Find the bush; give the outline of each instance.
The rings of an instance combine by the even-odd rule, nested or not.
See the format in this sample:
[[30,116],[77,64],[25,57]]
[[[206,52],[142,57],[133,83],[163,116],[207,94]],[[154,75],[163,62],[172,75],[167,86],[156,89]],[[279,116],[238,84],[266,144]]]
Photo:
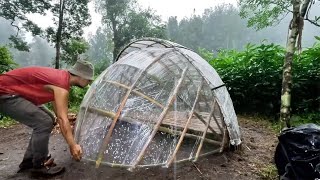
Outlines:
[[[282,82],[282,67],[285,56],[285,49],[279,45],[271,44],[262,44],[258,46],[249,44],[244,51],[239,52],[234,50],[224,51],[219,52],[215,57],[207,51],[202,49],[200,53],[216,70],[226,85],[234,104],[236,111],[244,113],[260,113],[268,115],[276,115],[280,109],[280,102]],[[320,44],[303,51],[301,55],[295,57],[293,64],[293,78],[292,105],[293,113],[310,113],[318,110],[319,106],[319,72]]]
[[12,56],[8,49],[4,46],[0,46],[0,73],[3,73],[8,71],[16,67],[17,65],[13,60]]
[[84,88],[72,87],[69,93],[69,107],[70,111],[74,112],[78,112],[82,101],[84,96],[86,93],[88,89],[88,86]]
[[301,113],[318,112],[320,111],[320,44],[316,44],[316,45],[303,51],[295,60],[293,63],[293,79],[292,98],[293,110]]
[[8,117],[1,117],[0,122],[0,128],[7,128],[15,124],[16,124],[18,123],[14,120]]

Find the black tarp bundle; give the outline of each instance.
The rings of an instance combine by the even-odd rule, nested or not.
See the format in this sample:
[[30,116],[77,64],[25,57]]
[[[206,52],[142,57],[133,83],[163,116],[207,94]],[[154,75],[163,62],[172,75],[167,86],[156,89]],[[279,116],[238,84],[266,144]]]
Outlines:
[[279,143],[276,149],[275,156],[275,161],[280,179],[300,179],[305,180],[320,178],[320,126],[313,124],[306,124],[298,127],[292,128],[287,129],[282,132],[278,138],[279,139]]

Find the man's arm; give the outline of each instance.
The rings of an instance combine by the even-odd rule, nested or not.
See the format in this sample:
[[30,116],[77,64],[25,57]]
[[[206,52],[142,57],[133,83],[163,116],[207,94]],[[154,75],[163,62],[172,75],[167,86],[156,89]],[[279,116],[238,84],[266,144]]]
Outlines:
[[77,144],[76,143],[73,137],[72,130],[69,121],[67,117],[68,109],[68,100],[69,92],[66,90],[62,88],[56,86],[50,85],[48,85],[44,87],[54,93],[54,100],[53,104],[57,118],[57,121],[59,124],[62,134],[70,148],[70,151],[75,160],[80,160],[82,155],[82,151],[81,147]]
[[57,117],[57,115],[56,106],[54,101],[52,102],[51,102],[53,109],[53,111]]

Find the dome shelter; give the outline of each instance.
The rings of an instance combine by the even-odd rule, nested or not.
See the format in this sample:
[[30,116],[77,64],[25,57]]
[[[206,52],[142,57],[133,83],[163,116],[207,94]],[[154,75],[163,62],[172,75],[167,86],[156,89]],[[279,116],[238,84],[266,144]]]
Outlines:
[[75,135],[76,140],[83,148],[83,159],[95,162],[97,167],[101,164],[132,169],[139,167],[161,166],[168,167],[174,163],[186,161],[197,161],[199,157],[221,152],[229,144],[236,146],[241,145],[241,137],[236,115],[233,106],[232,101],[226,87],[217,73],[208,63],[193,51],[176,43],[160,39],[144,38],[131,43],[122,50],[117,58],[117,62],[113,64],[103,72],[99,76],[93,83],[82,101],[76,124]]

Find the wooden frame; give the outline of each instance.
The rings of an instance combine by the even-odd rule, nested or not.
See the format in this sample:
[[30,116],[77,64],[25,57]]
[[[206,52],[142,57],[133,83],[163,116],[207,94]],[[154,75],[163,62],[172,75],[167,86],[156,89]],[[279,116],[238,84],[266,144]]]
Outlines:
[[169,159],[166,164],[167,167],[171,166],[170,165],[173,161],[181,145],[188,128],[189,125],[191,121],[191,119],[194,113],[195,108],[198,102],[199,95],[202,88],[203,82],[202,80],[201,83],[197,91],[196,99],[195,100],[193,106],[189,115],[189,117],[182,132],[177,145],[176,146],[176,147],[173,153]]
[[[136,72],[135,79],[131,86],[128,86],[119,82],[107,80],[102,80],[111,85],[125,89],[127,91],[120,101],[119,106],[116,112],[111,112],[93,107],[81,107],[85,109],[85,113],[90,112],[111,118],[112,122],[105,137],[104,138],[100,147],[97,158],[95,161],[97,169],[102,164],[106,164],[115,167],[128,167],[130,171],[137,167],[143,167],[162,166],[169,167],[173,162],[177,163],[191,160],[194,161],[203,156],[216,153],[223,151],[224,146],[228,139],[228,131],[224,122],[220,123],[218,122],[224,120],[214,115],[217,103],[220,112],[221,110],[213,94],[214,101],[212,107],[210,101],[207,101],[206,94],[202,94],[201,91],[204,84],[207,84],[206,80],[201,76],[201,80],[193,79],[187,75],[188,66],[182,70],[176,62],[169,58],[165,60],[171,61],[170,66],[178,68],[182,72],[177,84],[167,101],[166,105],[160,103],[155,99],[145,94],[135,87],[142,81],[143,74],[157,62],[169,71],[171,71],[166,63],[161,62],[161,59],[166,55],[172,52],[179,52],[192,66],[193,64],[188,56],[173,46],[166,48],[170,48],[173,50],[162,53],[163,54],[154,58],[150,64],[145,68]],[[150,102],[154,105],[161,108],[162,111],[156,122],[150,135],[136,158],[131,165],[103,162],[104,153],[108,147],[113,131],[118,120],[125,121],[131,123],[140,123],[132,118],[135,116],[120,117],[124,107],[131,94],[137,95]],[[145,155],[147,149],[158,131],[164,132],[173,135],[181,136],[178,141],[172,154],[169,155],[167,161],[164,163],[145,165],[139,164]],[[183,127],[179,125],[178,130],[172,130],[172,129],[163,126],[163,120],[167,117],[169,109],[178,97],[188,110],[191,109]],[[200,140],[200,144],[198,146],[196,152],[193,150],[190,157],[176,161],[175,159],[185,137]],[[196,95],[193,105],[178,95],[179,90],[182,88],[183,82],[187,78],[191,81],[187,83],[196,83],[197,88]],[[196,119],[203,123],[201,128],[204,126],[203,134],[196,135],[192,129],[188,131],[191,123]],[[202,154],[200,153],[204,143],[212,144],[219,147],[212,151]],[[205,116],[196,110],[200,98],[202,107],[206,105],[211,108],[205,112]],[[120,78],[126,78],[126,81],[131,81],[131,77],[121,77]],[[156,83],[160,84],[165,81],[159,79]],[[214,119],[215,124],[211,125],[212,118]],[[176,76],[174,72],[169,72]],[[199,76],[203,75],[199,71]],[[151,82],[151,78],[146,80]],[[200,87],[197,86],[200,81]],[[208,112],[210,116],[206,117]]]
[[165,53],[164,53],[160,56],[155,58],[144,70],[140,70],[140,72],[137,77],[137,78],[128,90],[121,103],[118,109],[116,114],[110,127],[107,134],[103,140],[103,143],[101,147],[100,148],[96,162],[96,167],[97,169],[100,165],[102,161],[104,151],[107,149],[109,141],[110,141],[112,133],[116,123],[117,122],[121,112],[125,105],[127,101],[127,100],[136,84],[139,80],[142,74],[148,70],[152,65],[158,61],[163,57],[168,54],[172,52],[173,51],[169,51]]
[[[226,132],[223,134],[223,138],[222,142],[217,141],[205,138],[206,132],[204,132],[202,137],[187,133],[186,134],[187,126],[184,128],[183,132],[179,131],[174,131],[164,127],[159,126],[157,131],[161,131],[167,133],[175,135],[179,135],[181,136],[178,144],[173,155],[171,155],[171,159],[164,165],[167,167],[172,163],[175,156],[181,144],[184,137],[192,138],[196,139],[201,138],[202,144],[204,142],[220,146],[219,151],[220,153],[223,149],[223,145],[225,140]],[[92,107],[88,107],[86,108],[88,112],[93,112],[114,119],[117,117],[118,120],[119,118],[116,113],[98,109]],[[131,90],[131,92],[143,98],[164,109],[165,107],[152,98],[147,96],[140,92],[136,90]],[[120,87],[130,90],[130,87],[127,86],[113,81],[106,81],[106,82],[114,85]],[[192,110],[192,114],[196,116],[196,117],[200,116],[202,118],[201,115],[200,115],[196,113],[194,107]],[[195,99],[198,99],[200,95],[200,91],[202,86],[202,84],[197,91],[197,98]],[[128,119],[120,119],[131,123],[135,121]],[[210,126],[210,122],[209,122],[205,125],[207,130]],[[102,159],[101,158],[98,166],[97,165],[97,160],[96,163],[96,168],[97,166],[98,168],[102,161]],[[212,117],[213,119],[212,114],[214,110],[214,107],[213,106],[210,120]],[[111,166],[121,166],[119,163],[119,165],[112,163],[110,164],[114,164]],[[199,153],[202,146],[203,145],[199,146],[198,151]],[[200,157],[201,157],[198,152],[198,157],[194,158],[196,160]],[[201,119],[199,118],[200,121],[205,122],[205,120]],[[189,121],[189,117],[187,122],[189,125],[190,119]],[[194,104],[195,107],[195,105],[197,101],[198,100],[196,100]],[[138,165],[135,165],[132,169],[136,167]]]
[[140,153],[137,158],[135,162],[133,163],[132,168],[128,169],[131,170],[137,166],[137,165],[142,159],[147,148],[151,142],[151,141],[157,132],[160,126],[162,121],[167,113],[171,105],[174,101],[179,90],[182,84],[182,82],[186,74],[187,68],[187,66],[183,71],[180,79],[179,80],[177,85],[172,94],[169,98],[167,106],[164,108],[157,121],[157,123],[154,128],[152,132],[152,133],[144,146],[140,152]]

